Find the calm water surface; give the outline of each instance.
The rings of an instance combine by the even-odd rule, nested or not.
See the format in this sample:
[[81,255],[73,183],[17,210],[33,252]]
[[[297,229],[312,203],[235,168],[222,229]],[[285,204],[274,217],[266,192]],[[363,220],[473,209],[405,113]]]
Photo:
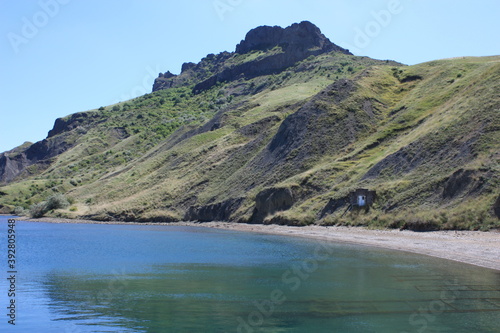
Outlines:
[[227,231],[193,227],[122,225],[59,224],[17,222],[16,327],[7,324],[8,289],[7,272],[7,217],[0,217],[0,309],[0,332],[318,332],[500,332],[500,272],[429,257],[369,247],[329,243],[298,238]]

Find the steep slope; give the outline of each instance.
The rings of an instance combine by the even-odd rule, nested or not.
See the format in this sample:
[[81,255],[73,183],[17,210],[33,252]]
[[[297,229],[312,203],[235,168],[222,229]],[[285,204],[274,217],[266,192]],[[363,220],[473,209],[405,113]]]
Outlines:
[[[73,200],[72,208],[58,214],[108,220],[116,219],[128,221],[227,220],[242,222],[302,224],[313,223],[348,223],[410,228],[498,228],[500,134],[499,123],[500,57],[462,58],[435,61],[413,66],[355,56],[332,43],[312,23],[304,22],[284,29],[277,27],[261,27],[250,31],[234,52],[207,56],[198,64],[184,64],[180,75],[162,74],[154,82],[153,93],[107,108],[80,113],[57,120],[47,139],[32,145],[26,144],[0,156],[0,179],[5,183],[0,192],[0,204],[7,210],[41,201],[54,193],[64,193]],[[369,213],[353,212],[341,217],[346,207],[347,194],[356,187],[377,190],[378,201]]]

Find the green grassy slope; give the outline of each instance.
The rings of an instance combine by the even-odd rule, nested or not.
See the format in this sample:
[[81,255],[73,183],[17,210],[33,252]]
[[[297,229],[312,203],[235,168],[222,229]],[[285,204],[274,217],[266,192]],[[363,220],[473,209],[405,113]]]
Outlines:
[[[186,219],[209,220],[224,219],[243,222],[303,224],[314,223],[333,224],[337,223],[416,228],[492,228],[500,225],[491,208],[499,195],[499,161],[500,57],[462,58],[435,61],[412,66],[334,53],[309,58],[278,74],[221,83],[199,94],[192,94],[192,85],[162,90],[105,109],[85,112],[85,119],[47,140],[62,138],[72,147],[45,162],[31,165],[18,178],[1,188],[0,204],[7,210],[41,201],[54,193],[63,193],[74,202],[69,209],[52,213],[74,217],[83,216],[102,219],[174,221]],[[349,191],[359,187],[377,190],[378,200],[370,213],[354,212],[341,216],[346,208],[336,204],[325,214],[325,207],[333,202],[340,203]],[[228,64],[250,61],[263,55],[257,52],[243,57],[236,55],[226,60]],[[262,198],[266,192],[278,199],[261,214]]]

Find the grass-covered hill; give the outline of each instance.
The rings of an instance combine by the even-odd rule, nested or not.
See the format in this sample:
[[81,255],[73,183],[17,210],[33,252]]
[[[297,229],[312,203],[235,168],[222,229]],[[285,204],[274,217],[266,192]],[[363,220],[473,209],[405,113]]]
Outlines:
[[[303,224],[356,224],[417,229],[455,228],[487,229],[500,227],[500,56],[476,58],[469,57],[439,60],[411,66],[356,56],[330,42],[314,25],[304,22],[285,29],[277,28],[251,31],[237,48],[238,52],[209,55],[198,64],[185,64],[181,75],[161,74],[155,83],[155,92],[121,103],[57,119],[47,138],[34,144],[28,143],[0,155],[0,204],[3,212],[21,211],[56,194],[64,194],[71,204],[67,208],[50,211],[52,215],[110,220],[138,221],[225,220],[237,222]],[[377,200],[370,211],[352,211],[342,216],[347,206],[347,193],[358,188],[377,190]]]

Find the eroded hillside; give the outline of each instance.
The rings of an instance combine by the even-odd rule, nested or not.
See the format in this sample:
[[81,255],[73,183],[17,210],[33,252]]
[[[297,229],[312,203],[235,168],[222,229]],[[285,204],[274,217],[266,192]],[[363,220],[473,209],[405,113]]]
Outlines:
[[[346,223],[411,228],[498,228],[500,135],[499,126],[500,57],[462,58],[435,61],[412,66],[354,56],[331,42],[308,22],[285,29],[274,27],[265,34],[253,31],[237,47],[238,52],[209,55],[198,64],[185,64],[180,75],[160,74],[154,85],[154,92],[117,105],[75,114],[58,120],[46,139],[33,145],[27,144],[0,155],[1,202],[4,212],[38,202],[55,193],[63,193],[73,201],[70,208],[52,213],[66,216],[129,221],[229,220],[238,222],[304,224],[313,223]],[[377,200],[369,213],[352,211],[343,217],[348,193],[357,188],[377,190]],[[289,33],[292,28],[304,33],[304,38],[296,39]]]

